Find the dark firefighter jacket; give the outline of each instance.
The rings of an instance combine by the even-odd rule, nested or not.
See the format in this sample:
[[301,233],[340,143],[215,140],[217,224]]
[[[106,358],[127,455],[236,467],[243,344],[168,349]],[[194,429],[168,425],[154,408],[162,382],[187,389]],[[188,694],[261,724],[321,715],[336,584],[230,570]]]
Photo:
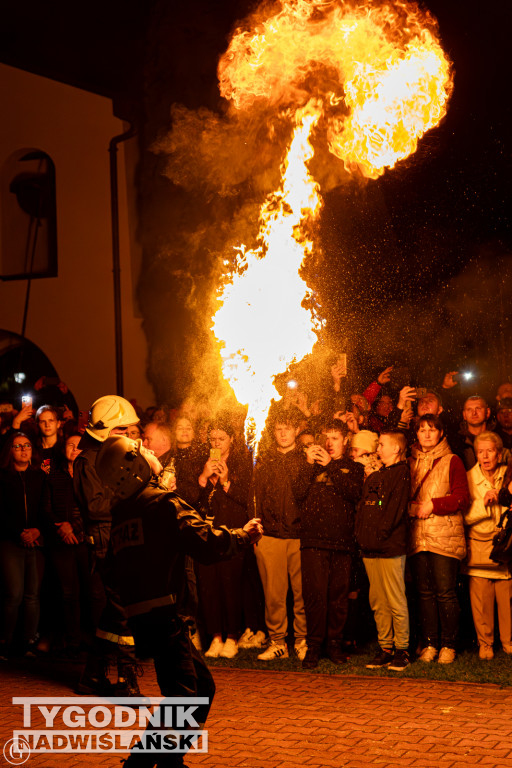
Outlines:
[[85,523],[88,536],[92,538],[97,558],[104,558],[107,554],[111,522],[111,510],[113,499],[112,493],[101,482],[95,470],[95,461],[103,443],[91,437],[86,433],[82,437],[78,447],[83,451],[75,460],[73,466],[73,483],[76,500]]
[[250,545],[250,536],[241,529],[231,530],[225,527],[214,528],[191,507],[174,493],[165,491],[150,483],[137,497],[118,502],[112,509],[111,547],[115,565],[116,583],[126,615],[129,619],[160,608],[174,609],[186,579],[184,562],[187,555],[204,564],[208,564],[228,559]]

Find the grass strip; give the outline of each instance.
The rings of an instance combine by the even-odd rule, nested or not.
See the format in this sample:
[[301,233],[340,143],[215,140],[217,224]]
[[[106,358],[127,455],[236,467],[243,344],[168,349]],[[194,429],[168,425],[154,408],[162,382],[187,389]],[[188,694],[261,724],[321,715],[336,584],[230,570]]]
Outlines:
[[289,658],[267,662],[258,660],[257,656],[261,651],[256,649],[242,650],[232,659],[205,659],[211,668],[228,668],[288,671],[342,676],[355,675],[374,677],[387,677],[473,683],[490,683],[503,687],[512,686],[512,657],[505,654],[502,650],[496,651],[494,659],[487,661],[478,659],[478,651],[462,651],[451,665],[443,665],[436,662],[426,663],[412,659],[411,663],[403,672],[396,672],[383,668],[375,670],[366,669],[366,664],[372,660],[377,650],[377,644],[372,644],[351,655],[347,663],[342,665],[336,665],[325,658],[321,660],[318,667],[312,670],[304,670],[301,663],[291,651]]

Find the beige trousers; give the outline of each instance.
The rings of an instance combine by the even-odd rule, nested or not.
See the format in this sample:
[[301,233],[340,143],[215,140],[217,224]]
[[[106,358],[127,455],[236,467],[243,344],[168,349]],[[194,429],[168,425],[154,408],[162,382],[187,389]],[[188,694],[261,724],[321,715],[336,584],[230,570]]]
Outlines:
[[496,601],[498,615],[500,639],[503,646],[510,646],[512,642],[512,612],[511,608],[512,592],[512,579],[493,579],[476,576],[469,576],[469,583],[470,598],[474,623],[479,645],[484,644],[492,646],[494,641],[494,606]]
[[409,645],[409,615],[405,589],[405,582],[404,578],[406,557],[405,555],[387,558],[362,558],[369,580],[369,601],[373,612],[378,634],[378,641],[381,648],[403,650],[407,650]]
[[284,644],[288,626],[286,602],[289,578],[294,600],[294,626],[295,642],[300,641],[306,637],[306,621],[302,589],[302,583],[300,545],[300,539],[280,539],[264,535],[255,548],[256,557],[265,597],[265,619],[271,640],[279,644]]

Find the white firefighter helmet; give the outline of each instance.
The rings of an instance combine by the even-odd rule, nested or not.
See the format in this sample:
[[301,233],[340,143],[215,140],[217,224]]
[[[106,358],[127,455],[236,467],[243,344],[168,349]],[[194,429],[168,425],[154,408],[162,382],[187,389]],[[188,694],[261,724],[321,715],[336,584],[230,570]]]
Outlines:
[[133,440],[121,435],[107,438],[98,453],[95,465],[95,469],[102,483],[111,490],[115,497],[119,499],[129,498],[144,488],[152,478],[152,470],[150,464],[141,452],[142,440]]
[[135,410],[130,402],[122,397],[114,395],[108,395],[100,398],[93,403],[90,409],[88,423],[85,431],[94,438],[100,441],[106,440],[109,436],[111,430],[117,427],[126,427],[138,423],[140,420]]

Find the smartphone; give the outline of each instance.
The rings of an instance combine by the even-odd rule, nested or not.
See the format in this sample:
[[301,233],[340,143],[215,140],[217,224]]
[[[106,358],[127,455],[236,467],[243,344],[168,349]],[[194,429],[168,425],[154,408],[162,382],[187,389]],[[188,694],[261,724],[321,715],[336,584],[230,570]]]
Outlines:
[[337,364],[341,367],[342,371],[341,372],[343,376],[347,376],[347,354],[345,353],[341,353],[338,355]]
[[31,408],[32,408],[33,399],[32,396],[28,395],[24,395],[21,399],[22,405],[23,407],[27,406]]
[[453,376],[453,380],[458,382],[471,381],[475,376],[474,372],[468,371],[463,371],[465,372],[460,372],[456,374]]
[[326,445],[327,438],[325,434],[321,433],[316,435],[315,444],[325,449]]
[[221,449],[217,448],[211,448],[210,451],[210,459],[215,460],[217,461],[221,459]]

